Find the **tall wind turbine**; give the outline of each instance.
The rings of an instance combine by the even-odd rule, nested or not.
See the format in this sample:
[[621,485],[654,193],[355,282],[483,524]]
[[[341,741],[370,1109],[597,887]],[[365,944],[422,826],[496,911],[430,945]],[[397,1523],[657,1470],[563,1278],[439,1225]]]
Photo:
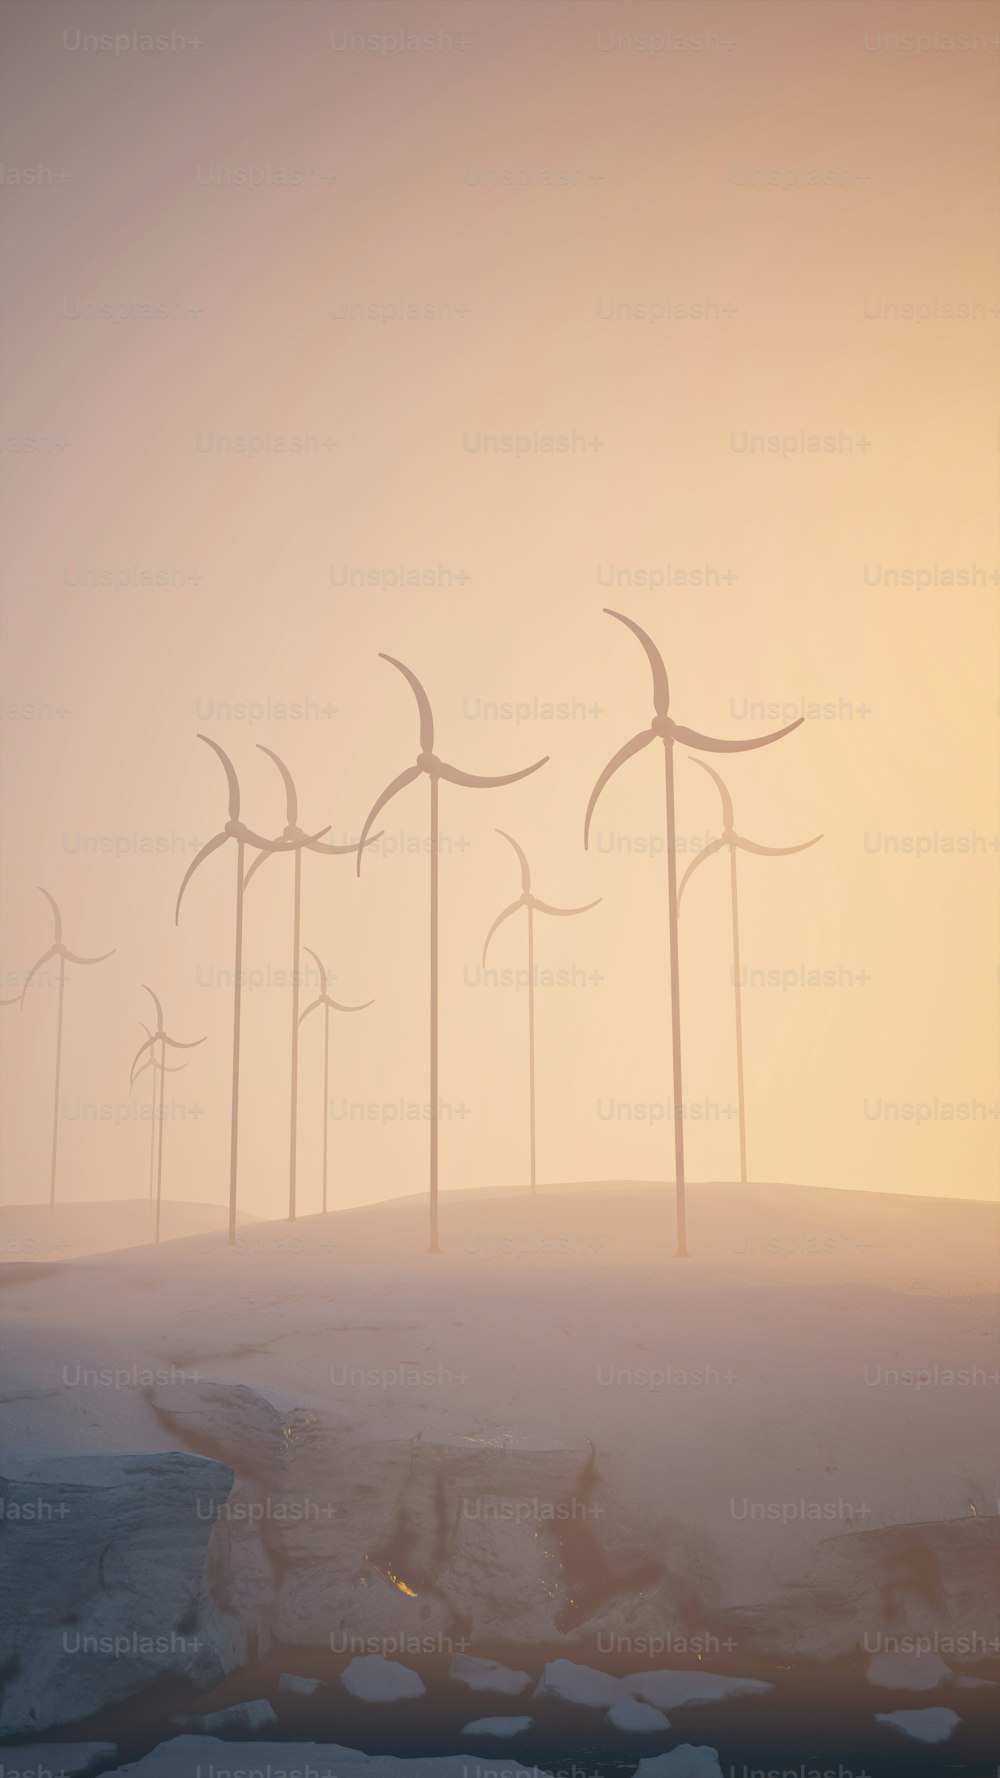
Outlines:
[[300,1015],[299,1024],[321,1005],[324,1009],[323,1112],[322,1176],[323,1182],[322,1205],[324,1215],[327,1210],[328,1137],[329,1115],[329,1015],[331,1010],[348,1013],[363,1010],[373,1004],[373,1000],[357,1005],[340,1004],[329,996],[326,970],[322,961],[309,947],[304,947],[317,965],[321,983],[321,993]]
[[[162,1188],[163,1125],[163,1081],[167,1067],[165,1060],[166,1047],[185,1049],[199,1046],[206,1038],[184,1042],[171,1038],[164,1030],[162,1005],[153,990],[144,984],[145,991],[149,994],[154,1004],[157,1022],[156,1029],[138,1051],[133,1061],[131,1081],[133,1085],[137,1076],[137,1064],[147,1052],[151,1054],[154,1070],[154,1090],[155,1086],[155,1071],[158,1066],[161,1076],[161,1095],[159,1129],[157,1147],[155,1212],[155,1241],[159,1243]],[[159,1043],[159,1056],[155,1050]]]
[[[300,978],[299,973],[301,909],[302,852],[304,848],[329,855],[354,854],[355,845],[324,844],[307,836],[298,824],[298,801],[296,789],[289,770],[282,760],[268,747],[258,743],[259,748],[272,759],[282,777],[286,794],[286,824],[282,838],[294,846],[294,880],[292,937],[291,1101],[289,1155],[289,1220],[295,1220],[296,1202],[298,1068]],[[269,854],[261,851],[247,870],[244,885],[248,883]]]
[[680,1000],[678,946],[676,830],[673,754],[675,741],[709,752],[743,752],[770,744],[796,729],[804,719],[800,717],[776,732],[746,740],[729,740],[707,736],[674,722],[669,713],[670,692],[665,664],[653,641],[639,625],[622,614],[605,607],[606,613],[624,624],[639,640],[648,658],[652,674],[654,716],[651,724],[622,746],[602,771],[591,794],[584,823],[584,846],[588,846],[591,819],[600,794],[619,767],[658,738],[663,741],[665,768],[669,956],[670,962],[674,1145],[675,1155],[677,1242],[676,1257],[689,1257],[686,1241],[686,1225]]
[[[228,819],[224,827],[202,847],[186,871],[179,890],[175,913],[175,925],[179,922],[180,905],[188,882],[200,864],[230,839],[236,842],[236,878],[234,1007],[232,1067],[229,1218],[229,1243],[234,1246],[236,1239],[238,1130],[244,888],[246,846],[250,845],[263,852],[292,850],[305,842],[266,839],[248,828],[240,818],[240,789],[234,766],[222,748],[210,737],[198,735],[217,755],[224,768],[228,784]],[[318,834],[307,837],[313,842],[329,829],[325,828]]]
[[741,1175],[741,1183],[747,1183],[746,1134],[740,956],[736,854],[738,849],[757,855],[774,857],[791,855],[808,849],[822,838],[822,834],[795,846],[781,847],[765,846],[737,834],[734,829],[734,808],[728,788],[714,768],[692,756],[692,762],[698,765],[712,777],[720,792],[724,824],[722,834],[703,848],[690,863],[678,887],[678,910],[685,885],[697,867],[715,853],[728,846],[730,857],[730,868],[736,1047]]
[[422,775],[428,776],[430,790],[430,1226],[429,1253],[439,1253],[438,1234],[438,1020],[439,797],[439,783],[442,778],[451,783],[477,789],[500,787],[522,780],[547,763],[547,756],[521,771],[498,776],[470,775],[441,760],[434,752],[434,722],[427,694],[413,672],[395,658],[383,653],[379,656],[397,668],[409,682],[418,706],[420,749],[416,762],[398,775],[377,798],[364,824],[357,848],[357,871],[360,876],[364,845],[375,819],[393,796]]
[[521,846],[506,831],[497,829],[498,833],[512,846],[520,862],[522,891],[520,897],[504,909],[493,922],[484,941],[482,957],[484,966],[490,941],[500,925],[523,908],[527,910],[528,1001],[529,1107],[530,1190],[533,1195],[536,1191],[536,1081],[535,1056],[534,965],[534,912],[560,916],[578,915],[595,907],[601,898],[579,907],[558,908],[541,900],[532,894],[529,862]]
[[55,1202],[62,1049],[65,974],[65,961],[83,965],[92,965],[105,960],[114,954],[114,949],[95,957],[80,956],[67,949],[62,940],[63,925],[60,911],[54,899],[47,890],[39,886],[40,891],[50,903],[54,919],[54,937],[52,945],[37,961],[26,978],[19,998],[22,1008],[30,982],[40,968],[50,959],[58,957],[59,964],[54,1095],[50,1182],[50,1210],[54,1210]]
[[[133,1076],[133,1085],[147,1069],[152,1071],[151,1110],[151,1132],[148,1197],[151,1209],[153,1204],[156,1148],[156,1108],[157,1074],[161,1076],[161,1116],[163,1103],[163,1077],[166,1072],[178,1072],[186,1068],[187,1063],[181,1063],[171,1066],[164,1064],[162,1068],[154,1052]],[[153,1034],[143,1021],[139,1021],[148,1039],[153,1039]]]

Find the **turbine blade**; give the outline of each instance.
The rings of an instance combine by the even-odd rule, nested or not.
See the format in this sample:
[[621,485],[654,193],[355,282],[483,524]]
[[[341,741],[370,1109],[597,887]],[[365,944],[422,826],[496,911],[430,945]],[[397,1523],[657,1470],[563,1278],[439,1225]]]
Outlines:
[[286,818],[288,826],[296,826],[298,818],[297,792],[289,770],[285,764],[274,751],[263,744],[257,744],[260,750],[264,751],[272,760],[278,768],[284,782],[286,793]]
[[539,911],[550,915],[565,916],[577,915],[590,910],[599,903],[602,898],[598,898],[590,903],[579,907],[562,908],[549,904],[536,898],[532,898],[532,906]]
[[156,1025],[157,1031],[162,1030],[164,1021],[162,1005],[158,997],[151,988],[143,983],[144,990],[152,999],[156,1013]]
[[271,849],[260,850],[244,874],[243,885],[245,889],[251,880],[254,874],[264,861],[268,858],[273,855]]
[[[347,844],[321,843],[311,840],[306,848],[314,852],[329,855],[354,854],[357,849],[356,844]],[[372,844],[383,835],[379,834],[372,835],[367,843]],[[329,831],[328,827],[323,831]]]
[[438,767],[440,775],[448,781],[468,788],[486,788],[501,787],[521,780],[532,774],[548,762],[549,755],[528,767],[513,773],[496,776],[473,775],[440,761]]
[[694,756],[689,756],[691,761],[707,772],[714,780],[719,790],[722,802],[723,818],[724,826],[731,831],[734,824],[734,810],[731,796],[721,776],[709,765]]
[[327,1003],[336,1010],[347,1013],[363,1010],[375,1003],[373,998],[367,1002],[354,1005],[343,1004],[331,999]]
[[496,829],[498,833],[507,840],[518,856],[521,868],[521,880],[522,890],[527,893],[530,889],[530,868],[525,854],[518,842],[514,840],[512,836],[504,830]]
[[329,824],[314,835],[305,835],[300,839],[268,839],[251,830],[241,823],[242,837],[247,844],[254,846],[264,853],[289,852],[311,846],[312,842],[321,838],[329,829]]
[[380,657],[392,664],[406,677],[413,691],[418,705],[420,720],[420,740],[421,750],[425,752],[433,752],[434,734],[433,717],[428,697],[423,687],[412,671],[396,658],[380,651]]
[[115,954],[115,948],[106,953],[93,957],[86,957],[73,953],[64,947],[62,953],[66,959],[74,963],[87,965],[101,962]]
[[53,912],[54,920],[54,944],[58,946],[62,941],[62,919],[60,911],[52,895],[41,886],[36,886],[49,902]]
[[326,998],[328,991],[327,973],[321,958],[309,947],[303,947],[312,958],[316,964],[319,974],[321,985],[321,994],[320,998]]
[[727,843],[725,839],[720,836],[703,847],[689,864],[679,882],[677,896],[677,906],[679,911],[683,888],[695,870],[709,857],[723,848]]
[[175,926],[178,922],[181,901],[188,882],[196,869],[207,857],[225,843],[230,836],[221,831],[201,849],[189,866],[182,881],[178,894],[175,910]]
[[507,906],[494,920],[485,938],[482,955],[482,961],[485,966],[487,950],[492,937],[502,923],[508,918],[517,912],[524,904],[519,900]]
[[805,718],[800,717],[779,730],[765,735],[743,740],[726,740],[706,736],[689,728],[679,726],[674,729],[675,739],[687,745],[713,752],[739,752],[756,749],[776,741],[801,726]]
[[357,875],[360,876],[362,857],[368,834],[379,813],[397,792],[422,775],[422,768],[414,764],[396,777],[382,792],[372,807],[362,829],[357,848]]
[[[182,1071],[187,1066],[185,1062],[174,1066],[158,1063],[153,1054],[134,1075],[134,1080],[140,1078],[143,1073],[154,1067],[159,1066],[161,1071],[172,1072]],[[155,1042],[154,1034],[150,1032],[149,1027],[140,1019],[141,1028],[147,1033],[147,1037]],[[145,1049],[148,1045],[142,1047]]]
[[808,849],[824,837],[821,833],[808,841],[793,846],[781,847],[766,846],[737,836],[735,844],[739,847],[751,853],[764,856],[782,856],[791,855]]
[[318,1007],[324,1003],[324,996],[319,996],[311,1004],[304,1009],[299,1018],[299,1025],[313,1011]]
[[153,1060],[149,1059],[143,1065],[133,1076],[129,1085],[134,1085],[137,1080],[147,1071],[154,1066]]
[[196,1040],[190,1040],[186,1042],[174,1039],[161,1031],[162,1042],[174,1048],[181,1049],[197,1047],[208,1039],[204,1036],[200,1039]]
[[589,843],[589,829],[593,813],[600,795],[608,782],[619,767],[649,744],[654,738],[654,730],[648,729],[638,734],[620,748],[605,767],[598,779],[591,794],[586,813],[584,828],[584,845],[586,850]]
[[136,1076],[136,1067],[141,1057],[149,1050],[152,1050],[159,1038],[154,1035],[143,1044],[137,1052],[133,1060],[130,1084],[134,1084]]
[[27,990],[31,981],[40,968],[51,958],[58,954],[54,946],[39,958],[26,977],[19,999],[22,1009]]
[[232,821],[238,820],[240,811],[240,790],[236,772],[231,760],[221,747],[213,740],[207,736],[199,734],[199,738],[212,748],[221,760],[226,773],[229,789],[229,816]]
[[621,613],[605,607],[606,614],[611,615],[627,626],[635,635],[643,647],[649,660],[652,673],[654,697],[654,709],[658,717],[665,717],[669,709],[670,696],[667,672],[662,656],[649,635],[633,620]]

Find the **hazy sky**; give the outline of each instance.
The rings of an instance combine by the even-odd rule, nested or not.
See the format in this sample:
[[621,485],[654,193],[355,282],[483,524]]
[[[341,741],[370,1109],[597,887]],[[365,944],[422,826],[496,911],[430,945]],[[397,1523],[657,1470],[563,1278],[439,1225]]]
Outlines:
[[[443,758],[488,774],[551,758],[526,784],[487,793],[442,786],[442,1186],[499,1185],[526,1178],[526,993],[479,972],[486,928],[521,885],[500,826],[522,841],[543,899],[601,905],[578,920],[538,920],[537,995],[541,1180],[670,1177],[672,1154],[662,761],[658,746],[629,764],[604,793],[585,854],[583,810],[604,761],[653,716],[646,659],[604,605],[633,615],[664,651],[678,721],[735,738],[807,717],[780,745],[721,764],[743,833],[770,845],[825,837],[801,857],[739,860],[751,1178],[979,1197],[994,1192],[1000,1123],[997,1081],[998,7],[969,0],[922,4],[578,0],[142,4],[6,0],[3,157],[3,996],[12,996],[52,935],[41,883],[61,902],[71,949],[116,955],[66,983],[60,1195],[131,1196],[146,1189],[149,1075],[130,1104],[129,1071],[152,983],[178,1038],[208,1038],[168,1089],[165,1190],[222,1201],[227,1191],[234,848],[209,858],[172,913],[187,862],[226,819],[225,778],[199,731],[233,755],[249,824],[276,834],[285,811],[269,745],[296,775],[303,825],[353,839],[374,797],[419,751],[414,699],[379,650],[404,659],[428,687]],[[358,883],[352,859],[305,858],[303,940],[326,959],[336,997],[376,1005],[332,1024],[331,1166],[337,1202],[420,1190],[426,1179],[427,787],[424,780],[394,802]],[[286,1196],[291,861],[272,858],[247,892],[242,1205],[278,1215]],[[734,1178],[738,1164],[727,860],[707,861],[685,894],[680,940],[690,1178]],[[40,1202],[47,1194],[56,1002],[52,972],[3,1021],[5,1198]],[[320,1018],[303,1027],[300,1205],[318,1208]],[[715,786],[677,749],[681,865],[721,827]],[[522,919],[493,940],[491,966],[524,968]]]

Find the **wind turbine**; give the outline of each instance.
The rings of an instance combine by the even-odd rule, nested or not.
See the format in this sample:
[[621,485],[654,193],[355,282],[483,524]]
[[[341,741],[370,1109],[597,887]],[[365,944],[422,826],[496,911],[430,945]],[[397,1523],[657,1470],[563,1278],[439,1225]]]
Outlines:
[[[163,1123],[163,1077],[167,1071],[165,1059],[166,1045],[178,1049],[198,1047],[206,1038],[184,1042],[172,1038],[164,1030],[162,1005],[153,990],[144,984],[144,988],[153,1001],[157,1020],[156,1029],[138,1051],[134,1059],[130,1084],[135,1084],[137,1066],[143,1055],[150,1051],[154,1069],[154,1099],[155,1095],[155,1071],[158,1066],[161,1074],[161,1101],[157,1149],[155,1215],[155,1241],[159,1243],[162,1185]],[[159,1057],[155,1052],[159,1043]]]
[[528,996],[529,1099],[530,1192],[536,1193],[536,1091],[535,1066],[534,963],[534,912],[563,916],[579,915],[597,905],[601,898],[579,907],[559,908],[540,900],[532,894],[529,862],[521,846],[506,831],[497,829],[498,833],[512,846],[520,862],[522,894],[498,915],[491,926],[484,942],[482,957],[484,966],[490,940],[503,922],[524,907],[527,912]]
[[668,886],[668,919],[671,1001],[673,1113],[675,1156],[677,1239],[676,1257],[689,1257],[686,1241],[686,1224],[680,1006],[677,895],[676,830],[673,754],[675,741],[711,752],[744,752],[773,743],[801,725],[801,717],[776,732],[744,740],[729,740],[707,736],[675,722],[669,715],[670,692],[665,663],[649,635],[631,619],[606,607],[605,612],[624,624],[639,640],[648,658],[652,674],[654,715],[652,723],[620,748],[604,768],[591,793],[584,824],[584,846],[588,847],[590,823],[599,795],[619,767],[658,738],[664,742]]
[[724,825],[722,834],[703,848],[690,863],[678,887],[678,912],[684,887],[695,870],[711,855],[728,846],[730,856],[730,869],[737,1070],[741,1176],[741,1183],[747,1183],[746,1136],[740,954],[738,914],[737,869],[737,849],[761,856],[786,856],[809,849],[822,838],[822,834],[795,846],[773,847],[751,841],[735,832],[733,803],[727,787],[717,772],[704,762],[692,757],[692,762],[698,765],[712,777],[720,792]]
[[323,1113],[323,1194],[322,1205],[324,1215],[327,1209],[328,1133],[329,1115],[329,1014],[331,1009],[342,1012],[354,1012],[363,1010],[373,1004],[373,999],[359,1005],[348,1005],[337,1002],[329,996],[326,970],[319,956],[309,948],[304,947],[314,960],[320,975],[321,993],[300,1015],[299,1024],[321,1005],[324,1009]]
[[412,688],[419,711],[420,752],[415,763],[399,774],[377,798],[364,824],[357,848],[357,871],[360,876],[363,849],[370,829],[378,815],[395,794],[424,774],[428,777],[430,789],[430,1216],[429,1253],[439,1253],[438,1236],[438,919],[439,897],[439,783],[442,778],[453,784],[478,789],[501,787],[525,778],[546,763],[548,756],[521,771],[496,777],[467,774],[440,759],[434,752],[434,720],[427,694],[413,672],[395,658],[381,652],[380,656],[402,673]]
[[[156,1089],[157,1073],[161,1075],[161,1116],[162,1114],[162,1099],[163,1075],[167,1072],[182,1071],[188,1064],[182,1063],[172,1066],[164,1064],[162,1068],[155,1055],[151,1055],[133,1077],[133,1084],[146,1070],[152,1070],[153,1074],[151,1100],[151,1133],[149,1179],[149,1203],[152,1208],[154,1191],[154,1178],[156,1147]],[[149,1040],[154,1035],[143,1021],[139,1021]]]
[[49,959],[58,957],[59,963],[54,1098],[50,1183],[50,1210],[54,1210],[55,1200],[61,1069],[65,976],[65,961],[88,966],[105,960],[114,954],[114,949],[95,957],[83,957],[68,950],[62,941],[62,916],[54,899],[46,889],[38,886],[52,908],[54,920],[54,936],[52,945],[37,961],[26,978],[19,998],[22,1008],[30,982],[37,972]]
[[[234,765],[222,748],[210,737],[198,735],[217,755],[225,769],[228,785],[228,819],[224,827],[202,847],[186,871],[179,890],[175,912],[175,924],[179,923],[181,901],[188,882],[200,864],[230,839],[236,840],[236,878],[235,949],[230,1158],[229,1243],[234,1246],[236,1238],[239,1078],[240,1049],[245,851],[248,844],[263,852],[293,850],[306,841],[268,840],[248,828],[240,818],[240,789]],[[307,837],[311,844],[329,829],[325,828],[318,834]]]
[[[302,848],[330,855],[354,853],[355,845],[324,844],[307,836],[298,824],[298,802],[296,789],[289,770],[282,760],[268,747],[258,743],[259,748],[273,760],[283,780],[286,794],[286,825],[282,838],[294,846],[294,887],[292,933],[292,1024],[291,1047],[291,1098],[289,1164],[289,1220],[295,1220],[296,1202],[299,1011],[299,962],[300,948]],[[269,854],[261,851],[247,870],[244,882],[244,888]]]

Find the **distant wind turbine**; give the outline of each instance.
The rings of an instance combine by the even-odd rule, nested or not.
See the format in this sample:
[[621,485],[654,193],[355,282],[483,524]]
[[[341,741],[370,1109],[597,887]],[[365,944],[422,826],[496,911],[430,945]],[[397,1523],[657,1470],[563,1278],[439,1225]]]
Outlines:
[[[155,1206],[155,1241],[159,1243],[162,1190],[162,1172],[164,1108],[163,1103],[163,1078],[167,1069],[165,1059],[166,1047],[185,1049],[199,1046],[206,1038],[184,1042],[171,1038],[164,1030],[162,1005],[153,990],[144,984],[144,988],[153,1001],[157,1020],[156,1028],[136,1054],[132,1066],[131,1085],[136,1081],[138,1063],[145,1054],[150,1053],[154,1068],[154,1090],[155,1086],[155,1070],[158,1065],[161,1075],[161,1095],[159,1129],[157,1144],[156,1185]],[[159,1057],[155,1051],[159,1043]]]
[[319,956],[309,948],[304,947],[317,965],[321,983],[321,993],[300,1015],[299,1023],[303,1022],[309,1015],[321,1005],[324,1009],[323,1111],[322,1178],[323,1182],[322,1201],[323,1214],[327,1211],[328,1138],[329,1112],[329,1015],[331,1010],[348,1013],[363,1010],[372,1005],[373,1000],[357,1005],[340,1004],[329,996],[326,968]]
[[[296,789],[289,770],[282,760],[268,747],[258,743],[259,748],[272,759],[283,779],[286,795],[286,825],[282,838],[294,847],[294,881],[292,935],[292,1024],[291,1047],[291,1100],[289,1156],[289,1220],[295,1220],[296,1207],[298,1068],[300,976],[299,971],[301,907],[302,853],[303,848],[329,855],[353,854],[356,849],[354,845],[325,844],[306,835],[298,824],[298,801]],[[261,851],[248,868],[244,881],[244,888],[269,855]]]
[[665,765],[669,956],[670,962],[674,1142],[675,1157],[677,1240],[676,1257],[689,1257],[686,1240],[684,1149],[677,895],[676,824],[673,760],[674,742],[713,752],[743,752],[775,742],[801,725],[801,717],[774,733],[743,740],[728,740],[708,736],[674,722],[668,713],[670,698],[668,678],[664,661],[649,635],[631,619],[607,607],[605,611],[632,631],[645,651],[652,671],[654,715],[651,725],[628,741],[610,760],[598,778],[588,804],[584,826],[584,846],[588,845],[591,819],[600,794],[619,767],[658,738],[663,741]]
[[37,961],[26,978],[19,998],[22,1008],[30,982],[40,968],[50,959],[58,957],[59,962],[55,1071],[50,1182],[50,1211],[55,1207],[57,1155],[59,1117],[65,974],[65,961],[88,966],[105,960],[114,954],[114,949],[95,957],[85,957],[70,952],[62,942],[62,916],[54,899],[47,890],[39,886],[40,891],[50,903],[54,919],[54,937],[52,945]]
[[595,907],[601,898],[579,907],[559,908],[542,901],[531,893],[530,869],[526,855],[519,844],[506,831],[497,829],[498,833],[512,846],[520,862],[522,894],[498,915],[489,929],[484,943],[482,956],[484,967],[490,941],[500,925],[523,908],[527,910],[528,998],[529,1102],[530,1191],[534,1194],[537,1190],[536,1171],[536,1092],[534,984],[534,911],[551,915],[566,916],[578,915]]
[[791,855],[808,849],[822,839],[822,834],[798,845],[786,847],[770,847],[749,840],[735,833],[733,803],[727,787],[717,772],[706,763],[692,757],[692,762],[704,769],[714,780],[720,792],[724,825],[722,834],[704,847],[689,864],[678,887],[678,910],[685,885],[695,870],[710,856],[728,846],[730,857],[730,867],[736,1047],[741,1175],[741,1183],[747,1183],[746,1133],[740,957],[736,854],[738,849],[757,855],[774,857]]
[[[147,1069],[152,1071],[151,1114],[151,1131],[148,1197],[151,1209],[153,1204],[156,1146],[156,1108],[157,1074],[161,1077],[161,1116],[163,1101],[163,1075],[167,1072],[178,1072],[186,1068],[187,1063],[181,1063],[171,1066],[164,1064],[162,1068],[154,1053],[133,1076],[133,1085]],[[148,1039],[152,1039],[153,1034],[143,1021],[139,1021]]]
[[425,773],[430,783],[430,1237],[428,1252],[440,1253],[438,1241],[438,1022],[439,779],[465,787],[479,789],[500,787],[522,780],[546,763],[548,756],[519,772],[497,776],[470,775],[441,760],[434,752],[434,722],[427,694],[413,672],[395,658],[383,653],[379,656],[394,666],[408,679],[419,709],[420,752],[415,763],[399,774],[377,798],[364,824],[357,850],[357,870],[360,875],[364,844],[375,819],[394,795]]
[[226,773],[229,794],[228,807],[229,818],[223,828],[202,847],[186,871],[179,890],[175,912],[175,924],[179,923],[180,906],[187,884],[201,863],[230,839],[236,842],[236,882],[234,1004],[231,1111],[229,1217],[229,1243],[234,1246],[236,1239],[238,1130],[244,888],[246,846],[250,845],[263,852],[293,850],[303,843],[321,838],[328,828],[301,841],[269,840],[250,830],[240,818],[240,789],[235,769],[229,757],[215,741],[204,735],[198,735],[218,756]]

